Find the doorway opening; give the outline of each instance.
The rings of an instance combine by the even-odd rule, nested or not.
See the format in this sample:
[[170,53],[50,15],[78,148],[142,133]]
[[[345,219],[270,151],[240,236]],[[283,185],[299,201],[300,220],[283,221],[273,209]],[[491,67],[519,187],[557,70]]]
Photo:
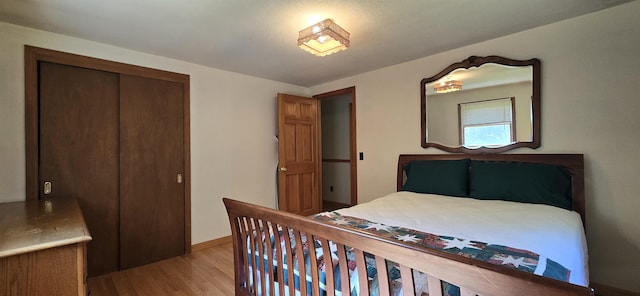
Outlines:
[[356,132],[356,103],[355,86],[347,88],[312,96],[319,100],[321,111],[321,119],[322,173],[321,183],[322,201],[322,211],[329,211],[357,204],[357,165]]

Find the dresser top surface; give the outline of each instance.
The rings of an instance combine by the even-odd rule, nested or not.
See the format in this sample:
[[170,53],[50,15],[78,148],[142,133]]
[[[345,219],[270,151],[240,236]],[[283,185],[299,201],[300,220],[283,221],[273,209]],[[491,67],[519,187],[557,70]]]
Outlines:
[[71,244],[89,242],[91,238],[78,204],[74,199],[66,198],[54,198],[50,199],[33,200],[5,203],[0,203],[0,258],[25,253]]

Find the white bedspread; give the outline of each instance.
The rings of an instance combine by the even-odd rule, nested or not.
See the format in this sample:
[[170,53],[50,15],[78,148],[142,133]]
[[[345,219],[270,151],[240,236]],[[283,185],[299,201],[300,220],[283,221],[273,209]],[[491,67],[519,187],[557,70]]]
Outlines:
[[544,269],[547,258],[554,260],[570,270],[570,282],[579,285],[588,286],[588,258],[586,240],[581,220],[578,213],[551,206],[501,201],[478,200],[470,198],[451,197],[431,194],[420,194],[409,192],[397,192],[353,207],[335,211],[343,215],[354,216],[388,225],[409,228],[438,235],[445,235],[528,250],[540,255],[539,265],[535,273],[540,274]]

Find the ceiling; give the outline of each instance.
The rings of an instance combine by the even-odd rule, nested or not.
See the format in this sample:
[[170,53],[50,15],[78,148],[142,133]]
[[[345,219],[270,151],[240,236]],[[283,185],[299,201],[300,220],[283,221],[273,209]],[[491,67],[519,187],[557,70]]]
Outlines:
[[461,81],[463,85],[462,89],[463,91],[479,88],[525,82],[532,82],[533,78],[533,66],[511,66],[501,65],[494,63],[487,63],[477,67],[473,67],[468,69],[462,68],[455,69],[447,75],[440,79],[427,84],[426,90],[428,95],[434,95],[434,86],[448,80],[454,80]]
[[[169,0],[1,0],[0,5],[0,21],[81,38],[239,73],[307,87],[419,58],[615,6],[633,0],[375,0]],[[296,46],[298,31],[325,18],[330,18],[351,33],[351,47],[347,50],[323,57],[315,57]]]

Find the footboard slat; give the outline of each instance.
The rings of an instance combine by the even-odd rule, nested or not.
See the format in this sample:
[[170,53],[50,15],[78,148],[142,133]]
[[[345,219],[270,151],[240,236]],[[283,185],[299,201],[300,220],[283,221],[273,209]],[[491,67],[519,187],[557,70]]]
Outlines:
[[265,239],[265,246],[267,257],[267,264],[266,262],[267,272],[264,273],[268,275],[268,287],[269,291],[275,291],[275,285],[274,276],[275,278],[273,258],[278,258],[273,255],[274,249],[273,243],[276,243],[275,237],[276,239],[274,232],[272,228],[272,223],[263,220],[262,225],[268,235],[274,237],[274,241],[272,243],[271,239]]
[[[285,237],[284,241],[286,247],[287,271],[288,283],[294,283],[294,269],[293,267],[294,263],[292,253],[293,253],[293,249],[291,245],[291,239],[290,232],[288,227],[283,227],[283,234]],[[282,267],[284,264],[283,262],[279,262]]]
[[[325,268],[326,278],[330,279],[334,279],[334,268],[331,253],[330,241],[326,239],[322,238],[316,237],[316,239],[320,240],[322,247]],[[325,285],[326,287],[327,296],[335,296],[335,288],[333,280],[327,280]]]
[[442,284],[441,280],[433,276],[429,275],[427,275],[428,286],[429,296],[443,296],[442,293]]
[[249,252],[248,260],[250,260],[251,264],[251,273],[252,271],[251,281],[252,291],[260,291],[259,282],[256,280],[259,278],[257,261],[255,257],[256,252],[257,252],[255,235],[253,233],[254,230],[256,230],[255,224],[255,220],[252,218],[248,218],[246,222],[248,229],[249,244],[248,248]]
[[356,258],[356,269],[358,273],[359,287],[360,294],[358,295],[365,296],[369,296],[369,289],[367,271],[364,252],[362,250],[354,248],[353,252]]
[[[244,281],[243,283],[246,288],[250,290],[256,290],[250,286],[250,279],[253,278],[250,267],[251,266],[250,261],[249,253],[251,250],[250,245],[247,245],[246,248],[236,255],[242,258],[244,270]],[[249,225],[246,217],[241,217],[238,222],[241,228],[242,233],[239,244],[243,245],[247,244],[247,239],[250,237],[248,229],[249,229],[248,225]]]
[[312,295],[316,296],[320,296],[319,283],[319,276],[317,260],[313,260],[313,258],[317,258],[314,240],[315,239],[313,235],[306,233],[305,235],[308,246],[310,262],[311,280],[311,289]]
[[387,271],[386,273],[387,267],[386,260],[380,256],[376,256],[375,259],[376,263],[376,267],[378,271],[382,271],[384,272],[379,272],[377,273],[380,292],[380,295],[391,295],[390,283],[389,281]]
[[413,296],[414,294],[414,283],[413,278],[412,269],[400,263],[401,281],[402,281],[403,293],[404,296]]
[[348,270],[347,258],[346,255],[345,246],[339,243],[336,243],[337,249],[336,253],[338,257],[338,261],[340,268],[341,290],[342,295],[350,295],[349,291],[350,285]]
[[[278,264],[282,264],[281,258],[284,258],[281,241],[282,242],[286,237],[283,238],[284,234],[279,233],[280,225],[273,225],[274,237],[274,241],[275,243],[277,260]],[[285,291],[284,280],[284,275],[283,268],[276,268],[276,274],[279,290],[280,291]]]
[[258,276],[254,280],[259,282],[260,286],[260,291],[268,291],[266,290],[269,274],[265,267],[265,254],[263,245],[262,241],[268,244],[268,233],[264,234],[267,238],[267,239],[261,239],[260,234],[268,230],[262,226],[263,220],[256,219],[252,219],[253,225],[253,229],[256,230],[252,236],[256,238],[255,243],[251,245],[256,248],[257,254],[257,258],[255,258],[256,268],[256,272],[254,273]]
[[[307,295],[306,278],[306,266],[303,254],[304,254],[303,249],[303,245],[301,235],[299,230],[293,230],[296,251],[298,262],[299,284],[299,288],[302,295]],[[294,271],[294,266],[289,266],[290,271]],[[294,282],[293,281],[288,283],[291,287]]]
[[[236,295],[276,295],[276,282],[280,294],[320,295],[320,275],[314,242],[315,236],[320,240],[323,253],[331,253],[330,241],[336,244],[342,295],[351,295],[350,290],[351,285],[348,265],[353,263],[347,259],[346,249],[353,250],[359,285],[360,295],[369,295],[370,284],[368,280],[365,253],[373,255],[377,266],[381,295],[392,293],[384,264],[397,263],[400,269],[401,282],[404,295],[414,295],[414,273],[419,271],[427,275],[429,296],[442,296],[442,281],[448,282],[460,287],[462,295],[503,296],[519,295],[526,296],[546,295],[551,296],[594,296],[591,289],[501,266],[471,259],[444,252],[380,237],[361,231],[342,228],[299,216],[224,198],[224,202],[228,212],[234,244],[235,284]],[[332,281],[336,278],[329,254],[327,259],[326,284],[327,294],[332,295],[337,285]],[[302,236],[306,236],[309,249],[307,254],[311,261],[305,263]],[[307,267],[310,271],[312,291],[307,288]],[[299,290],[295,291],[295,272],[299,272]],[[272,233],[275,243],[268,242]],[[267,264],[261,259],[267,257]],[[266,232],[264,242],[262,236]]]

